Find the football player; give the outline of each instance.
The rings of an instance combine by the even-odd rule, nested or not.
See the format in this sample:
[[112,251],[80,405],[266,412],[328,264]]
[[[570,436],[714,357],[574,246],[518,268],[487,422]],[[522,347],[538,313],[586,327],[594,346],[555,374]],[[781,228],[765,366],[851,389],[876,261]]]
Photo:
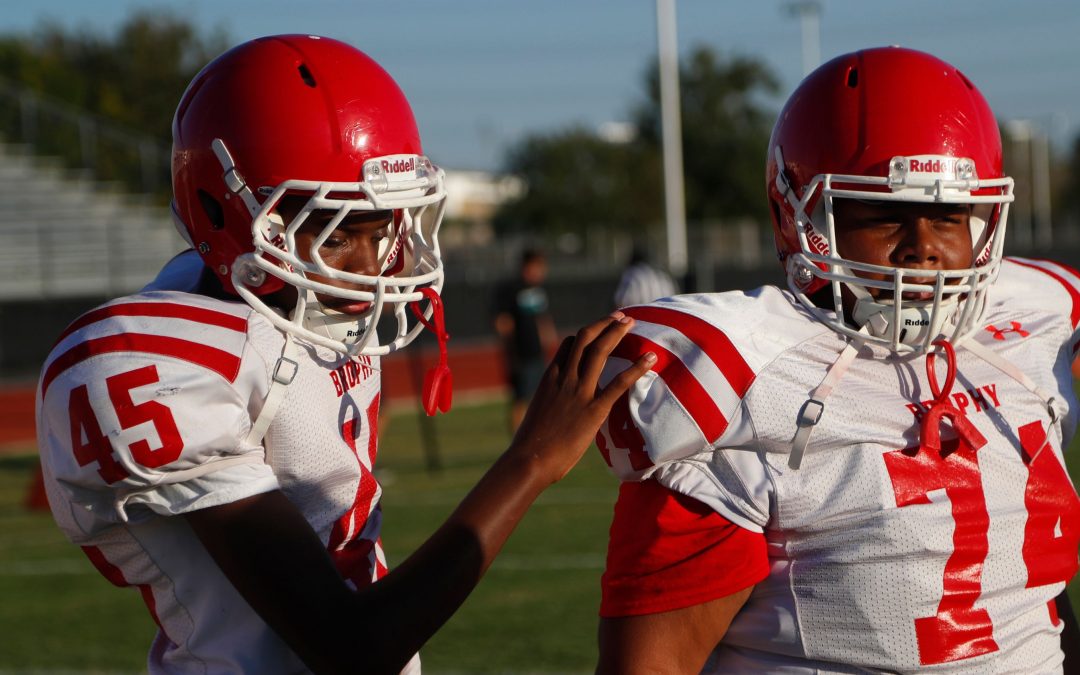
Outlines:
[[534,498],[577,463],[615,399],[647,368],[647,358],[599,391],[596,384],[606,357],[633,321],[617,313],[589,326],[561,344],[518,435],[443,526],[398,568],[389,573],[379,539],[381,487],[373,475],[380,401],[380,356],[401,348],[427,327],[434,332],[442,351],[442,362],[429,375],[424,404],[432,411],[450,407],[442,302],[443,269],[437,237],[445,198],[443,173],[424,156],[410,104],[382,67],[352,46],[316,36],[286,35],[252,40],[227,52],[203,68],[186,90],[175,113],[173,163],[175,221],[193,249],[171,261],[146,291],[105,304],[79,318],[63,333],[44,366],[38,390],[38,436],[49,500],[59,526],[113,584],[138,587],[159,629],[147,663],[151,673],[394,672],[419,669],[416,652],[466,598]]
[[845,54],[819,67],[798,86],[780,113],[768,147],[766,181],[777,247],[788,288],[681,296],[624,311],[638,320],[608,363],[613,375],[649,350],[660,359],[613,409],[598,438],[599,449],[622,480],[601,590],[600,671],[845,673],[866,672],[1063,672],[1077,672],[1080,640],[1064,588],[1078,568],[1080,501],[1063,465],[1063,452],[1075,430],[1078,410],[1070,370],[1080,339],[1080,274],[1054,262],[1003,257],[1002,248],[1013,182],[1003,174],[998,123],[977,87],[955,67],[925,53],[890,46]]

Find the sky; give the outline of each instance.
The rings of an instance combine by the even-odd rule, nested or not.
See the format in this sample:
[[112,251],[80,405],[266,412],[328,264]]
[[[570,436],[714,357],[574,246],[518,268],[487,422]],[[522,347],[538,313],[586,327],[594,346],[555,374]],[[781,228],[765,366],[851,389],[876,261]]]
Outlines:
[[[31,32],[45,21],[109,36],[136,9],[164,9],[186,18],[207,33],[221,29],[233,44],[262,35],[280,33],[316,33],[351,43],[375,58],[395,77],[412,103],[427,155],[446,168],[500,170],[508,148],[525,136],[579,126],[596,130],[606,123],[629,121],[630,111],[644,100],[644,73],[657,54],[656,0],[409,0],[405,2],[354,0],[38,0],[8,4],[0,15],[0,33]],[[911,0],[903,3],[872,0],[820,0],[819,51],[822,60],[860,48],[892,44],[928,51],[958,66],[980,88],[1002,121],[1024,119],[1048,133],[1055,149],[1064,153],[1080,132],[1080,3],[1075,0]],[[787,0],[676,0],[678,42],[681,53],[705,44],[724,56],[742,55],[760,58],[781,82],[781,94],[765,103],[776,111],[804,74],[803,24]]]

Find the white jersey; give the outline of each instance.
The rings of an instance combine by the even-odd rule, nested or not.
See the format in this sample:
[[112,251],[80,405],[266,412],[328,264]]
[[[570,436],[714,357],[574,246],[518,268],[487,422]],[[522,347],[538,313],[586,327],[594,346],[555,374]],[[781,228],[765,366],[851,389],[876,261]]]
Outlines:
[[766,536],[771,566],[706,664],[706,672],[850,673],[855,672],[1040,673],[1061,671],[1060,623],[1052,602],[1076,571],[1080,524],[1080,502],[1064,468],[1062,450],[1075,431],[1078,411],[1069,367],[1076,355],[1080,314],[1080,276],[1052,263],[1008,259],[991,294],[980,330],[970,339],[1017,366],[1053,404],[962,345],[956,348],[958,374],[949,399],[983,435],[986,444],[959,439],[948,424],[942,425],[942,452],[920,446],[920,423],[932,394],[923,356],[892,356],[877,347],[863,347],[828,397],[798,469],[788,466],[799,413],[847,343],[836,333],[816,321],[787,293],[770,286],[753,292],[682,296],[627,311],[637,322],[606,370],[608,379],[644,351],[656,351],[660,360],[631,390],[627,405],[617,407],[597,440],[617,475],[629,481],[652,477],[674,491],[693,496],[738,525]]
[[169,517],[279,489],[299,508],[330,552],[342,576],[354,585],[369,584],[387,568],[379,542],[381,489],[373,475],[380,382],[378,358],[349,359],[299,341],[290,352],[300,366],[261,444],[246,441],[269,390],[272,370],[282,352],[285,336],[247,305],[176,291],[150,291],[113,301],[81,317],[65,332],[46,361],[38,388],[38,437],[49,500],[56,520],[70,540],[82,547],[97,567],[113,584],[138,587],[160,628],[148,662],[150,673],[306,673],[306,667],[240,596],[206,552],[183,518]]

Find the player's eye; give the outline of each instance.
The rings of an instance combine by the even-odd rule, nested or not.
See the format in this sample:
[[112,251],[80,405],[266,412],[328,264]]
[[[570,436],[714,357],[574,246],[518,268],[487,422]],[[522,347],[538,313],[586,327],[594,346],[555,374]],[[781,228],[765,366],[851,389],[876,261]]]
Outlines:
[[958,214],[956,215],[951,215],[940,218],[938,222],[947,226],[966,226],[968,222],[967,218],[962,215]]
[[343,235],[337,234],[332,234],[321,244],[321,248],[331,249],[338,248],[345,245],[346,239]]

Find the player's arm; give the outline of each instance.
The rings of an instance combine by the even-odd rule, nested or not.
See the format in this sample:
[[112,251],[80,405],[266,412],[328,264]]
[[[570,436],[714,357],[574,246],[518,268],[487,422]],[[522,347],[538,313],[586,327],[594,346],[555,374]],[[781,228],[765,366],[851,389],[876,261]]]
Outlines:
[[732,620],[752,591],[751,587],[727,596],[704,603],[662,613],[601,619],[599,630],[599,660],[597,672],[603,674],[640,672],[655,673],[699,673],[707,658],[725,634]]
[[507,295],[506,289],[501,286],[496,289],[494,298],[491,305],[491,309],[492,323],[496,333],[505,344],[513,335],[515,328],[515,322],[511,311],[512,301]]
[[439,530],[406,561],[380,581],[357,592],[350,591],[336,571],[320,540],[293,505],[279,492],[269,492],[229,504],[186,514],[188,522],[234,586],[315,672],[398,672],[467,597],[535,498],[552,483],[562,478],[584,453],[615,400],[652,365],[652,359],[644,356],[600,390],[597,385],[605,360],[631,324],[608,318],[590,325],[562,344],[509,448],[488,471]]
[[502,311],[495,315],[494,322],[494,326],[497,334],[505,341],[511,338],[515,329],[514,320],[510,313]]
[[768,571],[767,550],[763,534],[739,527],[701,501],[672,491],[652,479],[639,482],[625,482],[620,489],[610,533],[606,570],[601,581],[602,591],[598,673],[644,672],[699,672],[710,652],[716,647],[752,590]]
[[545,355],[550,355],[558,344],[558,339],[557,330],[553,319],[550,314],[544,313],[537,317],[538,330]]

